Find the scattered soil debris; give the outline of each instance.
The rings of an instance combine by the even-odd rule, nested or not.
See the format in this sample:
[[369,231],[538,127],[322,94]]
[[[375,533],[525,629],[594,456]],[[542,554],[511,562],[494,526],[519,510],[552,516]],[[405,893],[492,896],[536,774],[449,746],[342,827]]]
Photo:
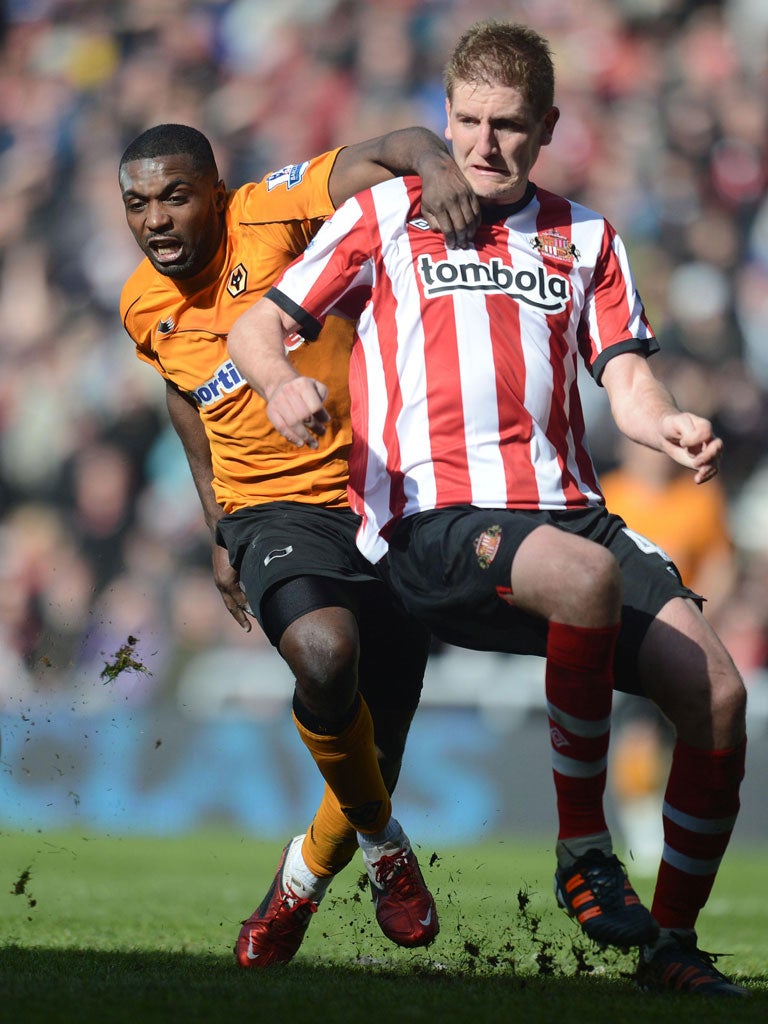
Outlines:
[[26,896],[29,908],[34,908],[38,903],[26,889],[31,877],[31,867],[23,870],[10,891],[12,895],[19,895]]
[[106,683],[114,682],[120,674],[126,671],[133,671],[151,675],[149,670],[134,656],[134,650],[138,640],[135,636],[129,635],[125,644],[120,647],[115,654],[112,662],[106,662],[104,668],[100,674],[100,678]]

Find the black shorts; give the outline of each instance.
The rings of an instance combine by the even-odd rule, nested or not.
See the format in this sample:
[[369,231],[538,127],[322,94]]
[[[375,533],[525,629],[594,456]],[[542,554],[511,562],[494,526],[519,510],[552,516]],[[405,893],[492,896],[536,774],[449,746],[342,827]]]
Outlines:
[[615,668],[616,688],[631,693],[642,693],[637,671],[637,654],[648,627],[664,605],[674,597],[690,598],[701,604],[702,598],[684,585],[676,567],[660,548],[627,528],[623,519],[600,508],[571,511],[486,510],[468,504],[419,513],[400,522],[390,541],[390,551],[378,567],[408,611],[425,622],[440,640],[466,648],[543,656],[546,650],[547,624],[543,618],[520,611],[499,596],[499,591],[509,591],[511,565],[516,551],[527,535],[541,525],[553,525],[605,546],[615,555],[621,569],[623,597],[622,627],[617,647]]
[[287,501],[277,501],[241,509],[222,518],[217,525],[216,540],[228,550],[230,563],[239,573],[254,614],[258,617],[264,597],[277,585],[300,576],[316,576],[348,582],[369,582],[379,580],[378,572],[358,551],[355,541],[360,518],[349,509],[333,509]]
[[348,509],[333,509],[282,501],[250,507],[223,517],[217,525],[217,541],[227,548],[231,565],[238,571],[249,605],[271,643],[277,648],[285,629],[300,616],[324,607],[344,607],[351,611],[357,620],[360,639],[359,688],[372,708],[390,708],[402,711],[414,710],[418,705],[431,638],[429,628],[409,616],[382,581],[378,572],[357,550],[355,539],[360,517]]

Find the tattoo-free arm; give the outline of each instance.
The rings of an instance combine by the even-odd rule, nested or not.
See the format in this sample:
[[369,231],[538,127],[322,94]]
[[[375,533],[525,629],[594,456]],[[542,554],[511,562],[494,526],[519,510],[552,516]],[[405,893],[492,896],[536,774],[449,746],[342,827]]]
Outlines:
[[200,499],[206,524],[211,534],[213,575],[226,607],[244,631],[250,631],[251,625],[245,610],[247,602],[239,583],[239,576],[230,564],[226,550],[216,543],[215,536],[216,524],[225,513],[216,500],[212,484],[213,472],[209,442],[197,409],[193,402],[182,394],[170,381],[166,381],[166,401],[171,422],[182,443],[195,486]]
[[399,130],[344,148],[339,152],[329,180],[330,196],[336,208],[353,195],[382,181],[406,174],[415,174],[421,177],[423,185],[422,213],[432,228],[443,233],[450,248],[466,248],[474,235],[480,216],[479,201],[451,156],[444,141],[426,128],[414,127]]
[[305,444],[311,448],[318,448],[317,437],[324,435],[329,416],[323,404],[329,392],[325,384],[315,379],[299,375],[286,353],[284,342],[285,337],[300,325],[268,297],[263,297],[238,318],[228,335],[228,350],[240,373],[250,385],[267,403],[267,414],[274,427],[289,441],[298,447]]
[[608,395],[614,420],[621,431],[632,440],[665,453],[677,463],[694,471],[694,480],[698,485],[716,476],[723,445],[722,440],[714,435],[710,421],[690,412],[680,410],[668,389],[653,373],[645,357],[635,353],[624,353],[609,360],[603,372],[602,381]]

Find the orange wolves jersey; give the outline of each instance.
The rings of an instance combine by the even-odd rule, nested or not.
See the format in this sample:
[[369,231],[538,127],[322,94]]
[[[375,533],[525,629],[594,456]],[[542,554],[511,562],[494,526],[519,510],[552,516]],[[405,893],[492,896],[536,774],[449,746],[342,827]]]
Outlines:
[[265,292],[286,265],[303,251],[323,221],[335,211],[328,192],[328,182],[338,149],[307,162],[282,169],[231,192],[227,204],[225,237],[213,263],[195,278],[182,281],[162,276],[146,257],[124,285],[120,306],[123,324],[136,345],[137,355],[196,402],[210,444],[216,499],[226,512],[275,500],[289,500],[332,507],[347,507],[347,461],[351,440],[347,369],[353,336],[353,324],[330,316],[323,330],[325,345],[297,344],[290,355],[299,373],[325,381],[329,387],[328,411],[332,417],[317,449],[296,449],[274,430],[266,415],[266,404],[238,373],[228,354],[227,335],[235,320]]

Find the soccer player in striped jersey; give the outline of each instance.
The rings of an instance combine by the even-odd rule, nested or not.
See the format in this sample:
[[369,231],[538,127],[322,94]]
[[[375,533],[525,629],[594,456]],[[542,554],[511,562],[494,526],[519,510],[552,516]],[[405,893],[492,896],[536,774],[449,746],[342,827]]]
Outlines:
[[[600,214],[536,186],[529,177],[542,145],[550,143],[560,115],[554,103],[554,70],[547,41],[525,26],[486,21],[465,32],[446,65],[447,131],[455,159],[481,201],[484,218],[469,249],[451,253],[421,215],[419,182],[413,178],[390,181],[354,197],[321,229],[309,249],[232,329],[229,345],[238,369],[267,401],[269,418],[290,442],[313,449],[326,430],[326,382],[301,375],[286,353],[282,338],[294,330],[311,340],[330,311],[357,323],[350,372],[354,437],[350,463],[350,502],[363,518],[357,542],[409,609],[445,640],[468,647],[543,655],[559,828],[555,889],[558,901],[598,942],[641,947],[637,978],[641,988],[743,996],[698,946],[695,924],[711,890],[736,818],[745,757],[745,689],[731,658],[701,614],[701,598],[684,586],[675,567],[660,549],[606,510],[587,441],[577,382],[577,362],[607,391],[616,425],[632,440],[665,452],[703,484],[716,473],[722,445],[705,418],[680,410],[647,361],[658,348],[633,280],[624,244]],[[603,808],[613,686],[653,699],[677,729],[676,743],[664,804],[665,844],[650,915],[640,903],[614,851]]]
[[378,922],[387,937],[402,946],[426,946],[438,932],[437,912],[407,837],[392,814],[391,800],[412,715],[418,704],[429,643],[429,631],[402,611],[354,545],[358,518],[348,507],[347,456],[351,439],[346,365],[352,341],[351,326],[329,317],[322,349],[302,346],[296,357],[307,372],[334,378],[333,424],[319,450],[299,452],[280,437],[267,419],[264,404],[235,370],[225,346],[230,326],[302,249],[337,205],[360,189],[410,170],[424,175],[434,202],[430,216],[452,244],[465,244],[476,223],[478,203],[441,140],[426,129],[407,129],[326,153],[229,192],[220,179],[209,139],[190,126],[169,124],[152,127],[130,143],[120,161],[119,176],[127,222],[145,257],[123,288],[120,311],[139,358],[153,366],[165,380],[169,414],[183,444],[213,539],[214,576],[228,610],[246,631],[253,613],[296,677],[293,707],[296,726],[326,782],[326,791],[310,828],[287,844],[268,894],[239,931],[235,952],[241,967],[260,968],[292,959],[333,876],[362,848]]

